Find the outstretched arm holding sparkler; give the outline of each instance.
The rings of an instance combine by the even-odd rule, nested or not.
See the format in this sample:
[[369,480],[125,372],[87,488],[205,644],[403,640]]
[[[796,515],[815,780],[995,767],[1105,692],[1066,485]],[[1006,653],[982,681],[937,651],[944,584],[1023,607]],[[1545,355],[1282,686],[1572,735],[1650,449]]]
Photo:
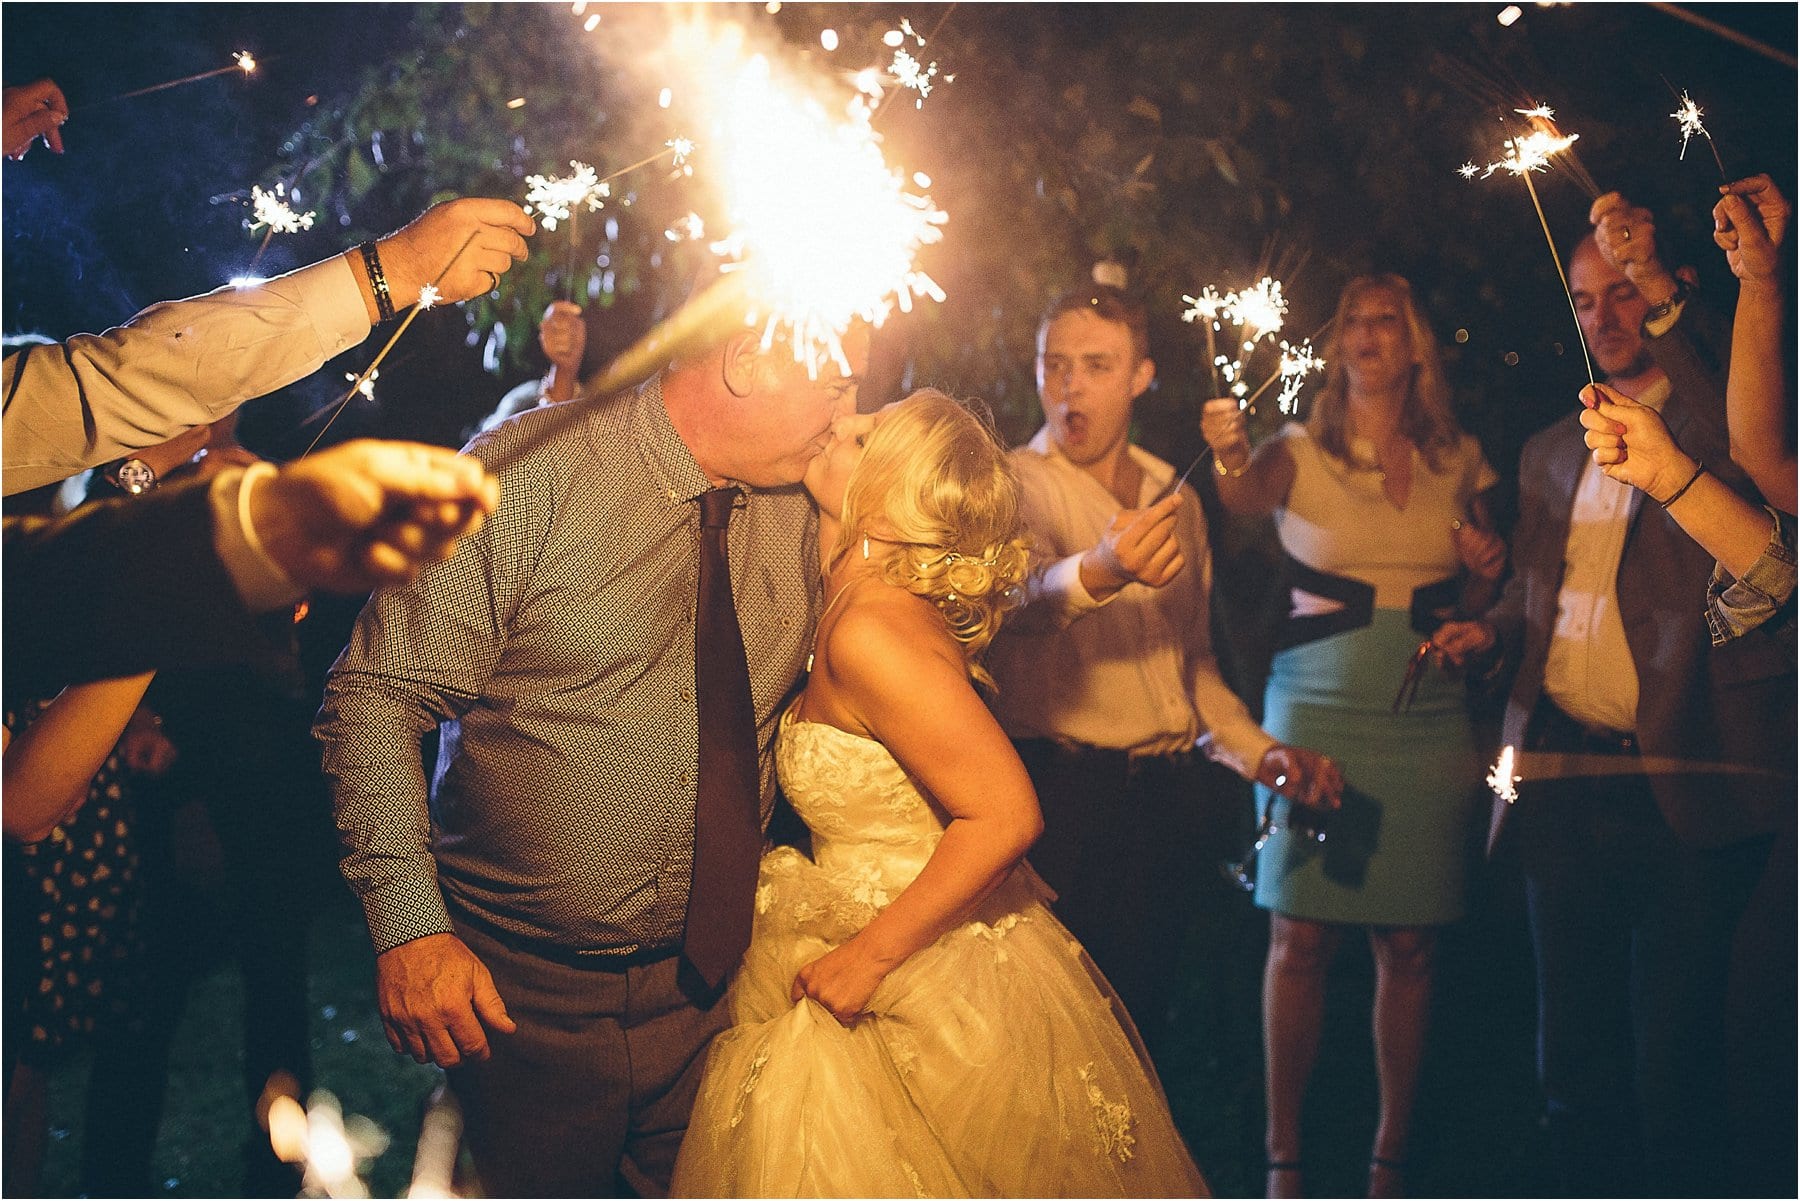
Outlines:
[[[199,297],[155,305],[120,326],[99,335],[77,334],[57,348],[28,349],[7,356],[0,371],[0,392],[7,396],[0,439],[4,452],[3,488],[7,495],[60,480],[93,466],[163,442],[186,429],[218,420],[244,402],[296,381],[365,338],[382,314],[362,253],[355,250],[249,288],[223,288]],[[524,237],[533,227],[517,205],[503,200],[465,199],[440,204],[374,247],[392,303],[410,305],[438,271],[441,298],[453,301],[479,295],[524,252]]]
[[1721,186],[1723,197],[1714,209],[1715,239],[1740,283],[1726,393],[1731,455],[1773,505],[1792,515],[1796,510],[1796,462],[1792,426],[1793,399],[1785,341],[1788,307],[1780,267],[1780,252],[1791,218],[1790,206],[1766,174]]
[[1279,439],[1272,439],[1254,453],[1248,437],[1247,415],[1234,396],[1207,401],[1202,408],[1201,431],[1213,454],[1215,481],[1221,502],[1233,513],[1242,516],[1263,516],[1284,504],[1295,477],[1295,463]]

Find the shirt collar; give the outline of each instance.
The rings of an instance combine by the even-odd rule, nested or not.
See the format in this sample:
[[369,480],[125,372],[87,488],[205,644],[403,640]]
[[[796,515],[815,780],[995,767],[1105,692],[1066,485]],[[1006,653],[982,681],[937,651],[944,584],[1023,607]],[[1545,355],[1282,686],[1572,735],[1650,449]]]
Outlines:
[[661,373],[621,396],[630,407],[630,423],[641,453],[654,475],[657,485],[671,501],[687,502],[712,489],[712,485],[673,426],[663,400]]
[[[1147,489],[1150,495],[1158,494],[1174,477],[1175,472],[1172,466],[1134,443],[1127,442],[1126,450],[1140,468],[1143,476],[1142,488]],[[1104,487],[1084,469],[1067,459],[1053,439],[1046,423],[1026,444],[1029,449],[1057,465],[1059,469],[1079,474],[1104,492]]]

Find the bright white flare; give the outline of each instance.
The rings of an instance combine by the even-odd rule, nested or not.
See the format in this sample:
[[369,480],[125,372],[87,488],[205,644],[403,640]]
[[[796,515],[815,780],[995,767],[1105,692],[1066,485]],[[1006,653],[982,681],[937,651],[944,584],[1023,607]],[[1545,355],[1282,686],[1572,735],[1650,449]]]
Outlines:
[[248,229],[254,230],[266,227],[274,232],[291,233],[312,229],[316,214],[312,210],[298,215],[285,200],[285,187],[278,182],[272,191],[266,192],[253,184],[252,195],[253,220],[246,223]]
[[814,375],[829,360],[845,375],[853,373],[840,338],[856,319],[878,326],[895,306],[910,312],[915,296],[944,300],[943,290],[914,264],[920,247],[940,241],[947,216],[929,197],[907,191],[904,175],[888,167],[866,118],[834,121],[821,104],[777,83],[768,60],[758,55],[737,66],[716,99],[720,129],[717,157],[729,233],[711,248],[731,261],[724,269],[747,271],[755,310],[746,320],[762,324],[765,347],[779,336],[789,339],[795,356]]
[[1566,149],[1579,139],[1579,134],[1562,135],[1551,122],[1555,112],[1546,104],[1527,109],[1513,110],[1533,122],[1532,132],[1503,141],[1503,158],[1478,169],[1472,161],[1457,169],[1464,179],[1474,179],[1478,173],[1484,179],[1501,170],[1520,177],[1530,171],[1545,172],[1551,156]]
[[430,310],[443,299],[439,289],[433,284],[428,283],[421,287],[417,302],[418,308],[422,310]]
[[1518,796],[1516,785],[1523,779],[1514,773],[1515,751],[1513,746],[1507,744],[1501,751],[1497,762],[1486,778],[1486,782],[1497,798],[1508,804],[1516,803]]
[[346,373],[344,378],[355,386],[354,390],[368,400],[374,400],[374,383],[379,375],[378,369],[369,371],[366,379],[355,373]]
[[1286,340],[1280,341],[1281,355],[1279,367],[1280,386],[1278,393],[1278,407],[1283,414],[1292,415],[1297,412],[1297,398],[1309,373],[1324,370],[1325,360],[1315,354],[1310,339],[1304,339],[1297,345],[1290,345]]
[[1682,137],[1681,160],[1685,160],[1685,153],[1692,136],[1699,135],[1710,137],[1702,121],[1703,111],[1685,90],[1680,97],[1680,107],[1670,115],[1678,122],[1678,127]]
[[589,211],[599,211],[610,194],[610,185],[599,179],[594,167],[571,159],[572,174],[565,177],[527,175],[527,209],[536,213],[547,230],[554,230],[558,222],[566,220],[584,205]]
[[238,67],[247,75],[252,73],[256,70],[257,64],[253,55],[248,51],[239,51],[234,53],[233,57]]

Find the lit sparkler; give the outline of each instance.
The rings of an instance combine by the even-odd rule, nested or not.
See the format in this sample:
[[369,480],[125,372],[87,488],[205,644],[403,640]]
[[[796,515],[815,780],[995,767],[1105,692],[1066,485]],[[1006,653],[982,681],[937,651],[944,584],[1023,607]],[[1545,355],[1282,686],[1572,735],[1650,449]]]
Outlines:
[[420,313],[428,310],[442,299],[438,286],[476,237],[476,232],[470,233],[436,278],[421,287],[417,301],[409,310],[405,318],[365,369],[351,380],[351,387],[330,410],[330,416],[302,455],[310,454],[338,416],[354,397],[360,394],[372,399],[372,391],[368,390],[377,376],[379,366]]
[[1517,785],[1523,778],[1514,774],[1515,750],[1513,746],[1507,745],[1501,750],[1498,760],[1486,778],[1486,782],[1497,799],[1509,804],[1515,803],[1518,799]]
[[[1208,357],[1213,373],[1215,392],[1239,397],[1241,407],[1247,407],[1254,399],[1245,378],[1247,361],[1262,340],[1280,331],[1288,308],[1280,281],[1266,276],[1248,289],[1222,294],[1209,285],[1196,296],[1182,296],[1190,306],[1182,315],[1187,322],[1204,321],[1208,342]],[[1224,329],[1222,319],[1230,321],[1237,329],[1238,352],[1231,356],[1216,352],[1215,336]]]
[[293,233],[312,229],[316,213],[311,210],[298,214],[286,200],[286,190],[283,184],[277,183],[272,191],[265,191],[254,184],[251,191],[253,220],[246,221],[246,228],[252,231],[265,227],[272,233]]
[[[1546,170],[1552,156],[1569,148],[1580,138],[1578,134],[1562,134],[1553,123],[1554,112],[1549,106],[1540,104],[1531,108],[1513,110],[1531,122],[1531,132],[1505,140],[1502,159],[1487,165],[1479,174],[1484,179],[1501,170],[1520,177],[1524,182],[1537,214],[1575,323],[1590,385],[1595,379],[1591,360],[1568,279],[1532,179],[1532,173]],[[1466,180],[1475,178],[1474,163],[1466,163],[1458,171]]]
[[1297,345],[1291,345],[1284,340],[1280,344],[1282,352],[1277,377],[1281,381],[1278,393],[1278,407],[1283,414],[1294,415],[1297,411],[1297,399],[1308,375],[1324,369],[1326,360],[1316,355],[1310,339],[1304,339]]
[[361,395],[367,400],[374,401],[374,383],[379,375],[379,370],[371,370],[362,375],[355,373],[345,373],[344,379],[352,385],[354,392]]
[[1679,159],[1683,162],[1691,138],[1696,135],[1705,136],[1722,178],[1728,178],[1723,163],[1711,134],[1706,128],[1702,119],[1704,112],[1685,90],[1680,95],[1677,109],[1669,115],[1676,120],[1682,139],[1682,145]]
[[[142,96],[233,72],[240,72],[246,76],[253,74],[257,68],[257,62],[250,51],[238,51],[233,54],[233,62],[229,65],[122,93],[109,99],[115,101]],[[89,109],[95,105],[82,106]]]
[[705,238],[705,227],[703,219],[696,213],[690,212],[684,217],[675,222],[669,229],[665,230],[665,236],[670,242],[695,241]]
[[766,347],[781,335],[814,375],[827,360],[852,373],[839,339],[856,319],[879,326],[893,307],[909,312],[917,296],[943,301],[943,290],[914,264],[920,247],[940,241],[947,216],[929,197],[908,192],[904,175],[887,167],[867,121],[831,122],[820,105],[803,100],[778,86],[767,60],[757,55],[739,71],[723,109],[722,165],[730,232],[713,247],[729,261],[726,271],[750,271]]
[[278,1095],[271,1100],[267,1116],[272,1149],[285,1162],[304,1165],[303,1195],[336,1198],[366,1198],[370,1195],[359,1171],[363,1165],[381,1154],[389,1144],[386,1134],[364,1117],[345,1118],[336,1099],[323,1089],[313,1093],[304,1109],[292,1096]]
[[554,231],[558,222],[571,220],[573,214],[585,207],[589,211],[599,211],[611,193],[609,184],[599,178],[595,169],[589,165],[571,159],[572,174],[566,177],[530,175],[526,178],[527,190],[526,203],[527,211],[538,215],[546,229]]

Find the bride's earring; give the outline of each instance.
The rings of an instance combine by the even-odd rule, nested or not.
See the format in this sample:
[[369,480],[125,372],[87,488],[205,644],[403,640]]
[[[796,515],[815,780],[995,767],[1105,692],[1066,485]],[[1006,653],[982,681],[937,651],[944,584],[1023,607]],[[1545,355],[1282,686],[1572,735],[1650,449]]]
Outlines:
[[870,556],[870,548],[869,537],[865,534],[862,539],[861,546],[861,552],[863,560],[868,560]]

